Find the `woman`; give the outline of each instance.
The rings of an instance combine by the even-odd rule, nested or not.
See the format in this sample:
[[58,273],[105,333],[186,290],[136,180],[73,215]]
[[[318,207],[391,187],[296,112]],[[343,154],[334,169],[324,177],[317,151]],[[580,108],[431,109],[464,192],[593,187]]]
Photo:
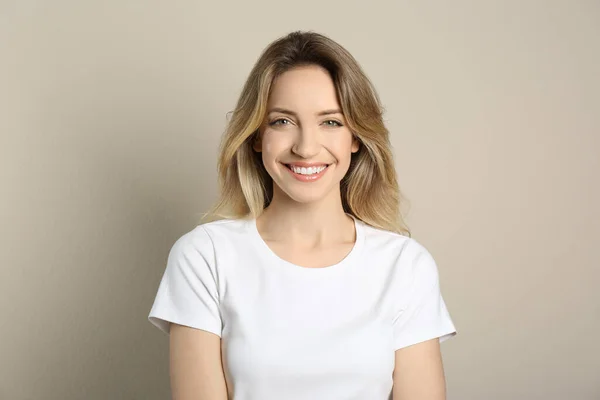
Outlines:
[[437,265],[426,249],[410,237],[399,212],[400,196],[379,97],[353,57],[335,41],[314,32],[294,32],[268,45],[251,72],[224,135],[219,157],[221,196],[212,213],[222,219],[200,225],[177,240],[172,249],[148,320],[170,335],[170,370],[173,399],[243,400],[348,399],[440,400],[445,398],[445,383],[439,343],[456,333],[440,292]]

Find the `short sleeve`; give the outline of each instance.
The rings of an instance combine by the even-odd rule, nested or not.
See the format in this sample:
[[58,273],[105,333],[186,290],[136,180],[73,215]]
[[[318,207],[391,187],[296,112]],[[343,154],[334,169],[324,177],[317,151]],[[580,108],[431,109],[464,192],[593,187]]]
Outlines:
[[437,265],[430,253],[412,238],[409,242],[405,250],[407,254],[403,255],[400,262],[405,263],[402,268],[407,268],[406,284],[402,286],[401,304],[400,309],[393,323],[394,341],[394,350],[436,338],[439,338],[440,343],[457,334],[456,330],[445,303],[440,290],[439,273]]
[[170,323],[175,323],[210,332],[220,336],[222,326],[219,309],[218,280],[214,257],[214,248],[207,232],[201,225],[178,239],[170,250],[165,271],[160,282],[156,296],[148,318],[151,323],[167,334],[170,334]]

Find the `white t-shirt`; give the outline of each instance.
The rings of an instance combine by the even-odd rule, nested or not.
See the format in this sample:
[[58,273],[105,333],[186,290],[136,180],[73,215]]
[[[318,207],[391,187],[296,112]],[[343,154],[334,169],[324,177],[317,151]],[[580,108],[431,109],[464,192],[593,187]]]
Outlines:
[[390,398],[395,350],[434,338],[443,341],[457,333],[440,292],[438,271],[435,261],[427,250],[412,238],[374,228],[355,218],[356,241],[350,253],[339,263],[326,268],[305,268],[283,260],[271,250],[258,233],[255,220],[218,220],[198,226],[178,239],[171,249],[164,274],[148,319],[168,335],[171,322],[211,332],[221,337],[222,357],[230,400],[351,400],[386,400]]

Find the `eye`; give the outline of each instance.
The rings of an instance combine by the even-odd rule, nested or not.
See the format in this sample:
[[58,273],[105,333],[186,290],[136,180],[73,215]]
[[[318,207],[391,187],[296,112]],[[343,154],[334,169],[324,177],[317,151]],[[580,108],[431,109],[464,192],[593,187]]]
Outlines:
[[290,121],[284,118],[280,118],[278,119],[277,119],[271,122],[270,123],[271,126],[276,125],[286,125],[284,124],[280,124],[277,122],[287,121],[285,122],[290,122]]
[[[336,126],[343,126],[340,122],[333,120],[329,120],[325,121],[326,125],[333,127]],[[329,124],[332,123],[334,124]]]

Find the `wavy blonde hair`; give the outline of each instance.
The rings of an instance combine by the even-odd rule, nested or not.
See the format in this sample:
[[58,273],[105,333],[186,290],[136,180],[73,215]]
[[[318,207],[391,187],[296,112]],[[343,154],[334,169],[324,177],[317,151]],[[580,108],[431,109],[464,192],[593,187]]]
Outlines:
[[353,153],[349,169],[340,184],[343,208],[345,212],[374,227],[410,236],[410,232],[402,216],[401,207],[404,199],[398,186],[389,137],[389,133],[383,122],[383,109],[379,97],[370,81],[352,55],[339,44],[324,35],[310,31],[295,31],[272,42],[262,53],[250,72],[222,138],[218,160],[220,198],[202,219],[257,218],[269,204],[273,195],[273,182],[263,165],[261,155],[253,150],[252,144],[266,115],[266,107],[271,88],[275,79],[284,72],[298,66],[315,65],[322,67],[328,71],[334,83],[341,108],[350,130],[361,143],[358,153]]

